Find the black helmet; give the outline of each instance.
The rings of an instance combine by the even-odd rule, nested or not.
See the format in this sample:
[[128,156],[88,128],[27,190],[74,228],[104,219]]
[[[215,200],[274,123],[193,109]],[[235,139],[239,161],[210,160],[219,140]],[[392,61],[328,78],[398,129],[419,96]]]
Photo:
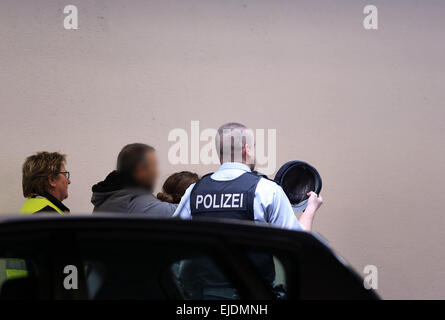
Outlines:
[[303,212],[307,206],[308,197],[307,192],[313,191],[318,194],[320,193],[322,186],[322,180],[317,170],[309,164],[305,162],[294,160],[296,161],[290,161],[284,164],[278,171],[274,179],[278,183],[281,185],[291,204],[295,212]]

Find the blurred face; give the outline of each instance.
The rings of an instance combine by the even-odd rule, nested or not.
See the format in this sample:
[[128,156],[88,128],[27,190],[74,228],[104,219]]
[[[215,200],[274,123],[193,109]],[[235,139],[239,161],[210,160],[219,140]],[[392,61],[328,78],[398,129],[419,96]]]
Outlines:
[[145,188],[151,192],[153,192],[155,185],[159,175],[158,166],[158,162],[157,157],[154,151],[147,151],[144,162],[138,165],[135,171],[135,177],[134,177],[136,181],[141,187]]
[[56,176],[49,179],[49,183],[51,188],[48,192],[60,201],[62,201],[68,197],[68,185],[70,184],[70,180],[67,177],[67,171],[64,164],[62,164],[59,172]]

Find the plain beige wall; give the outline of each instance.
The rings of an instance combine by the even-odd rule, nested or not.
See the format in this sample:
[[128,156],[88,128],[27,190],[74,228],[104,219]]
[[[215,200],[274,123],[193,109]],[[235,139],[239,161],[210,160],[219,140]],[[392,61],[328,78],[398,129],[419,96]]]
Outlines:
[[[324,179],[323,193],[325,204],[318,214],[315,227],[360,273],[368,263],[379,267],[379,292],[383,298],[445,298],[445,276],[443,196],[445,111],[444,104],[444,1],[372,1],[379,8],[379,31],[366,31],[362,26],[364,1],[110,1],[1,0],[0,7],[0,101],[1,108],[0,213],[17,212],[24,200],[21,194],[21,165],[26,156],[40,150],[61,151],[68,154],[68,169],[73,173],[69,199],[65,201],[73,212],[91,213],[90,188],[113,168],[118,151],[126,143],[138,141],[154,145],[158,150],[163,175],[160,183],[172,172],[188,169],[202,173],[215,170],[215,166],[175,166],[168,163],[168,133],[175,128],[189,129],[191,120],[199,120],[201,128],[216,128],[225,121],[237,120],[254,128],[277,129],[277,164],[293,159],[307,160],[318,168]],[[79,9],[79,30],[69,31],[63,29],[63,6],[74,3]]]

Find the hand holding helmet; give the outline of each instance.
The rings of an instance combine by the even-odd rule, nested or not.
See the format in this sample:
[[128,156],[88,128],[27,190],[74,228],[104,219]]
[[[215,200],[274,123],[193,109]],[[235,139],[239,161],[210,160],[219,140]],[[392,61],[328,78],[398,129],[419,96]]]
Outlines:
[[320,207],[323,203],[323,199],[321,195],[317,195],[315,192],[312,191],[307,193],[308,197],[309,196],[307,204],[306,211],[310,211],[315,213]]
[[319,194],[322,187],[322,182],[321,177],[316,169],[308,163],[296,160],[294,161],[290,161],[284,164],[278,171],[274,180],[281,185],[291,204],[295,213],[303,212],[309,207],[311,211],[315,212],[320,207],[323,202],[322,198]]

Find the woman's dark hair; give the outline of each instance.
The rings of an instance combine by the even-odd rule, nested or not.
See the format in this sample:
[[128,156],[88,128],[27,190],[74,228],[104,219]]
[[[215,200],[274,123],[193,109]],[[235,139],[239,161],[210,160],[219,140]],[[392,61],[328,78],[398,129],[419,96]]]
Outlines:
[[307,193],[315,190],[315,184],[314,175],[311,171],[304,167],[300,166],[296,166],[291,168],[286,173],[286,178],[282,185],[283,189],[287,195],[291,203],[298,203],[310,197],[307,194]]
[[179,203],[187,188],[192,184],[199,180],[199,176],[195,173],[187,171],[182,171],[173,174],[169,176],[162,187],[162,192],[157,193],[157,198],[162,201],[172,203]]

